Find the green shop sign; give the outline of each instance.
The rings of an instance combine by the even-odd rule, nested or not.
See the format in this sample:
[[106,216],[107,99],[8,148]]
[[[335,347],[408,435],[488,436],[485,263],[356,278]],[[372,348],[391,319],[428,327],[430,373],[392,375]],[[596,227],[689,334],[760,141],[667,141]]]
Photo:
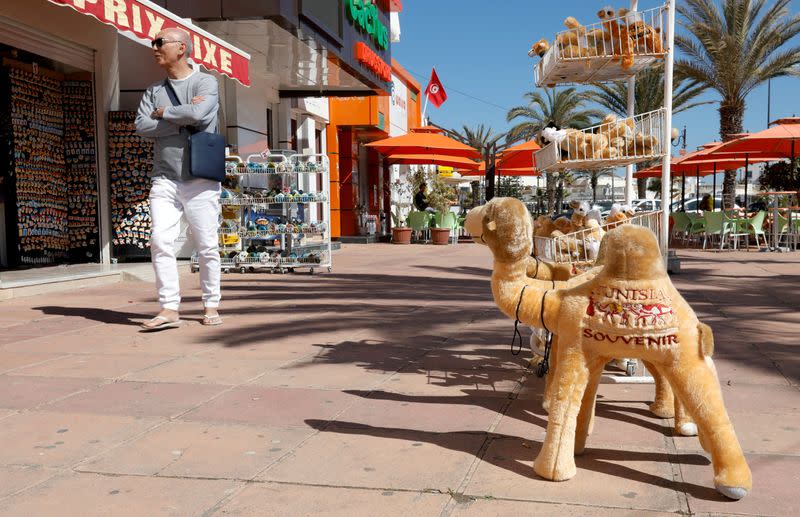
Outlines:
[[389,41],[389,29],[379,20],[379,11],[376,5],[368,0],[346,0],[347,7],[346,8],[348,17],[355,26],[363,32],[369,35],[379,49],[384,50],[388,49]]

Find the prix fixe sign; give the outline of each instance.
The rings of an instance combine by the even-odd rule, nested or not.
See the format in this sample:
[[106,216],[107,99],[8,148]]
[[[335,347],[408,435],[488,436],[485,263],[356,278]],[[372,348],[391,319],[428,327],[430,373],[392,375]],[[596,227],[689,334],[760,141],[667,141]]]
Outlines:
[[380,21],[378,8],[374,3],[369,0],[346,0],[346,6],[347,16],[355,26],[363,32],[369,35],[379,50],[387,50],[389,45],[389,29]]
[[234,79],[246,86],[250,86],[249,73],[249,55],[148,0],[48,0],[53,4],[70,7],[83,14],[90,15],[102,22],[114,26],[118,31],[131,33],[148,44],[162,30],[168,28],[179,28],[189,33],[193,42],[193,61],[209,70],[216,71]]

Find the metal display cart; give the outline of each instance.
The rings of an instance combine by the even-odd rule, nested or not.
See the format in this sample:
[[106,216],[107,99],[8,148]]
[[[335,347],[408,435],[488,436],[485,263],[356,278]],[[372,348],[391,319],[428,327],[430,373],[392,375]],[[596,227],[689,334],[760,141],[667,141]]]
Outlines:
[[[322,267],[332,272],[332,256],[330,227],[329,180],[330,167],[328,156],[320,154],[295,154],[286,152],[281,154],[251,155],[245,160],[237,156],[229,156],[226,161],[226,179],[223,183],[220,200],[222,210],[219,231],[222,272],[261,272],[284,273],[304,269],[313,274]],[[192,271],[199,271],[198,257],[192,256]]]
[[[580,131],[566,130],[553,134],[554,140],[535,153],[534,158],[537,168],[544,172],[555,172],[570,169],[588,170],[627,166],[626,185],[626,201],[630,202],[632,190],[632,165],[662,159],[662,199],[669,199],[670,172],[669,147],[671,130],[674,53],[675,0],[668,0],[664,6],[638,12],[638,0],[631,0],[629,12],[617,16],[610,10],[600,23],[575,27],[557,34],[555,41],[534,68],[535,83],[540,87],[608,82],[628,80],[628,117]],[[587,269],[594,264],[600,242],[591,242],[598,235],[593,228],[554,238],[535,238],[536,252],[546,260],[570,264]],[[664,105],[660,110],[642,114],[635,114],[635,74],[664,59]],[[662,211],[634,216],[628,223],[646,226],[656,233],[665,261],[668,253],[668,229],[669,203],[665,203]],[[624,377],[603,375],[604,382],[648,383],[653,381],[640,361],[627,360]],[[626,125],[628,129],[620,128],[619,123]]]

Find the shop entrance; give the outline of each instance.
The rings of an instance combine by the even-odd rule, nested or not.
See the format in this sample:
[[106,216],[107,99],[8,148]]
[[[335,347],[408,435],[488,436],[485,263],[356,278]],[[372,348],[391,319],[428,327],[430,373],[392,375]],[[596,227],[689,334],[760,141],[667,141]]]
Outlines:
[[93,73],[0,43],[0,268],[9,268],[77,263],[100,262],[100,248],[95,107]]

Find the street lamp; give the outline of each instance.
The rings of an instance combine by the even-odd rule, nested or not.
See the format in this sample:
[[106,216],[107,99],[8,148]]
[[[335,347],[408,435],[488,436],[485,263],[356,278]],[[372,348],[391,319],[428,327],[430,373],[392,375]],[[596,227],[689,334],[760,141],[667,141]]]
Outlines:
[[684,130],[680,131],[676,128],[672,128],[672,146],[678,148],[676,147],[681,147],[685,150],[687,146],[686,135],[687,131],[685,125],[683,129]]

